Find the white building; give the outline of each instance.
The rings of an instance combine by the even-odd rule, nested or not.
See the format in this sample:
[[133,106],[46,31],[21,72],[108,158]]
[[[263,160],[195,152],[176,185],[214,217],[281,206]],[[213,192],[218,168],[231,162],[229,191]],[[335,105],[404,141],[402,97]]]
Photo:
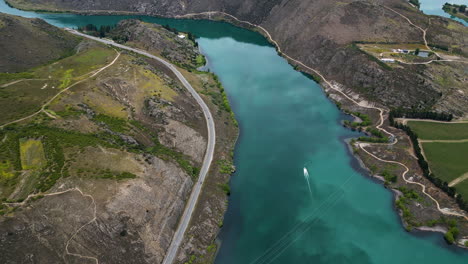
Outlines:
[[381,61],[383,62],[394,63],[395,61],[395,59],[389,58],[382,58]]

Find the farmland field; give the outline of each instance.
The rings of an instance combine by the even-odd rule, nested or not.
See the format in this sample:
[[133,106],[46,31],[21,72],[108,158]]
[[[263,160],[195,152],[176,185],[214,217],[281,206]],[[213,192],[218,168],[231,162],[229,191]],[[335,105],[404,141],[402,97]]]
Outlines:
[[431,170],[435,175],[437,177],[448,183],[449,182],[459,177],[468,171],[468,142],[460,143],[451,143],[431,142],[427,142],[422,144],[427,161],[428,159],[429,166]]
[[426,140],[453,140],[468,139],[468,123],[438,123],[434,122],[414,121],[408,121],[408,126],[417,134],[419,139]]

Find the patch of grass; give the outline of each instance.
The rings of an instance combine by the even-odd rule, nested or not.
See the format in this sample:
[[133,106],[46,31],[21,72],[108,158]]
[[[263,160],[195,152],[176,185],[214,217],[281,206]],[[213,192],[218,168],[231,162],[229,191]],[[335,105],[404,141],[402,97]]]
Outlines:
[[97,114],[94,118],[95,121],[105,123],[112,131],[120,133],[125,133],[129,131],[130,129],[127,120],[116,117],[113,117],[102,114]]
[[219,171],[224,174],[233,174],[231,173],[235,172],[235,168],[233,164],[230,161],[222,159],[217,162],[219,166]]
[[41,140],[33,139],[20,139],[19,144],[20,142],[20,153],[22,168],[25,170],[35,169],[39,169],[46,165],[46,160],[44,152],[43,144],[42,144]]
[[397,177],[396,175],[391,173],[387,170],[384,170],[382,173],[382,175],[384,178],[387,184],[388,183],[395,183],[397,181]]
[[230,186],[227,184],[221,184],[217,185],[225,192],[225,194],[229,196],[231,194],[230,190]]
[[15,175],[11,162],[7,160],[3,160],[5,161],[0,162],[0,180],[7,180],[13,178]]
[[197,56],[195,60],[195,64],[197,68],[205,65],[206,64],[206,60],[204,56],[200,54],[198,55]]
[[466,202],[468,199],[468,179],[461,182],[454,186],[456,188],[456,192],[460,194]]
[[426,140],[451,140],[468,139],[468,123],[438,123],[432,122],[412,121],[408,121],[407,125],[417,134],[419,139]]
[[467,152],[468,154],[468,142],[462,143],[449,143],[429,142],[422,144],[426,158],[429,164],[431,171],[439,178],[447,183],[461,176],[468,171]]
[[[67,170],[62,170],[65,164],[64,148],[71,147],[76,147],[83,148],[87,146],[119,147],[119,144],[124,145],[118,139],[106,133],[94,134],[87,134],[55,128],[48,127],[43,125],[33,124],[26,126],[11,126],[6,128],[0,135],[2,138],[6,138],[2,145],[0,143],[0,160],[10,162],[16,171],[20,171],[25,166],[25,168],[37,168],[42,167],[42,170],[38,170],[38,182],[33,188],[44,192],[48,190],[54,185],[57,180],[63,176],[67,176]],[[23,140],[21,149],[19,143],[22,138],[41,138],[40,143],[29,140]],[[43,156],[39,158],[37,157],[41,151]],[[42,152],[40,149],[42,145]],[[40,159],[40,162],[36,160]]]
[[345,111],[345,113],[355,116],[361,119],[363,121],[359,122],[353,122],[346,120],[344,122],[345,125],[350,127],[352,128],[369,126],[372,123],[369,116],[365,114],[359,112]]
[[70,70],[66,70],[63,76],[60,81],[62,81],[61,82],[58,88],[60,89],[64,89],[71,85],[72,79],[72,74],[74,70],[72,69],[68,69]]
[[0,73],[0,85],[3,84],[11,82],[16,80],[25,79],[30,79],[35,78],[35,74],[31,72],[21,72],[19,73]]
[[40,67],[33,72],[37,75],[35,76],[40,76],[43,78],[49,78],[49,76],[53,79],[63,79],[67,72],[70,78],[74,78],[90,72],[104,66],[109,61],[116,55],[112,49],[102,46],[96,46],[60,60],[56,62],[46,66]]

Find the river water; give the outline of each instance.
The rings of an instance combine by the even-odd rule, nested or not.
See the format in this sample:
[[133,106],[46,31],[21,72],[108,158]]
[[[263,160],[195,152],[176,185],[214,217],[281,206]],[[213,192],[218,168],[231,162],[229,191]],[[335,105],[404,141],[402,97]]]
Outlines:
[[[340,126],[340,120],[345,118],[327,98],[319,85],[304,75],[294,70],[260,34],[218,22],[165,19],[140,17],[151,22],[169,25],[183,31],[189,31],[197,35],[200,48],[207,57],[209,69],[217,74],[224,85],[240,126],[240,135],[235,151],[235,164],[238,171],[232,176],[231,185],[232,192],[221,235],[222,245],[216,260],[217,264],[318,263],[428,263],[468,263],[468,254],[459,249],[446,246],[441,234],[416,232],[410,233],[405,232],[396,213],[393,209],[392,194],[381,185],[370,179],[366,173],[360,171],[359,166],[346,147],[344,139],[357,135]],[[0,0],[0,11],[29,17],[40,17],[57,26],[74,27],[91,23],[98,25],[115,23],[127,16],[83,16],[68,14],[39,14],[11,9]]]
[[420,0],[421,3],[420,8],[425,14],[432,15],[436,15],[445,17],[450,18],[459,22],[465,25],[466,26],[468,26],[468,22],[467,22],[462,19],[452,16],[444,11],[442,8],[445,3],[448,2],[448,3],[461,5],[463,4],[468,5],[468,1],[466,0]]

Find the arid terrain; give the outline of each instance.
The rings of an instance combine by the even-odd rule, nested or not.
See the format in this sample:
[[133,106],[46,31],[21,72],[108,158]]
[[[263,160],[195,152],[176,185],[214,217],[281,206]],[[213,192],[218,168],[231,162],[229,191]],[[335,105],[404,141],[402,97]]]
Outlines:
[[[0,159],[0,196],[2,200],[0,222],[0,254],[4,263],[36,262],[41,263],[157,263],[162,261],[199,170],[206,147],[206,125],[200,107],[168,69],[158,62],[88,40],[78,38],[39,19],[28,19],[2,14],[0,33],[17,32],[14,42],[30,35],[41,37],[24,42],[10,43],[11,39],[1,38],[0,45],[15,50],[27,49],[26,45],[51,43],[52,48],[63,47],[49,54],[67,53],[64,57],[39,56],[34,64],[22,60],[14,61],[10,57],[0,58],[0,64],[20,72],[0,73],[1,136]],[[122,28],[138,27],[142,32],[140,37],[160,40],[147,48],[159,56],[167,49],[185,50],[176,57],[166,54],[167,59],[181,65],[180,70],[200,93],[210,94],[204,98],[213,112],[219,136],[213,165],[208,177],[195,224],[203,224],[203,233],[192,229],[195,247],[188,245],[188,254],[201,253],[214,240],[225,209],[226,192],[221,186],[226,183],[232,158],[231,151],[237,135],[237,129],[230,112],[221,108],[222,94],[218,83],[212,74],[194,70],[200,55],[192,40],[179,38],[173,32],[136,21],[125,21],[112,33],[119,36]],[[129,36],[129,41],[136,45],[145,40]],[[208,216],[202,207],[211,207]]]

